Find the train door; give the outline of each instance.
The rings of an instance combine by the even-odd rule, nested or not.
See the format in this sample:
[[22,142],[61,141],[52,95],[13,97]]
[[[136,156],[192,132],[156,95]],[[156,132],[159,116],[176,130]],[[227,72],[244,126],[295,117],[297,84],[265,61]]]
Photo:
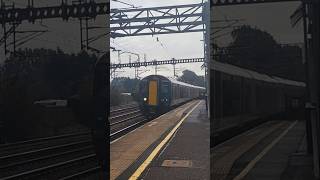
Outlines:
[[161,90],[160,88],[161,94],[161,98],[160,96],[162,104],[166,105],[167,107],[170,103],[171,96],[170,89],[170,82],[168,81],[162,81],[161,84]]
[[149,105],[156,106],[158,102],[157,103],[158,99],[158,82],[155,80],[150,80],[149,82],[149,86],[148,103]]

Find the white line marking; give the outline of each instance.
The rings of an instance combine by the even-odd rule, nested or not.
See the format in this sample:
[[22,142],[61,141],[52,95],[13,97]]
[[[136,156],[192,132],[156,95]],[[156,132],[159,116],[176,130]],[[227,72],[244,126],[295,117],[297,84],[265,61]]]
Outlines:
[[[145,126],[143,125],[131,131],[120,137],[116,139],[109,143],[112,144],[115,142],[116,142],[121,139],[132,133],[137,130]],[[166,113],[161,115],[161,116],[158,117],[150,121],[149,123],[154,121],[160,118],[161,118],[166,115],[172,112],[173,111],[170,111]],[[186,104],[184,104],[177,108],[180,108],[185,105],[188,104],[187,102]],[[194,102],[192,101],[191,101],[189,106],[188,105],[188,109],[190,107],[192,103],[191,102]]]
[[170,132],[157,146],[151,153],[147,158],[133,174],[129,179],[130,180],[135,180],[139,178],[139,177],[153,160],[162,148],[163,148],[176,132],[177,130],[181,125],[184,121],[194,110],[202,101],[201,101],[198,103],[184,116]]
[[150,122],[148,126],[150,127],[155,125],[159,122],[151,122],[151,124]]
[[135,129],[120,137],[116,139],[109,143],[112,144],[115,142],[116,142],[121,139],[130,134],[143,127],[144,126],[141,126]]
[[233,180],[240,180],[244,178],[255,165],[268,151],[272,149],[272,147],[280,141],[282,137],[286,135],[291,128],[298,122],[296,121],[294,121],[287,129],[270,144],[261,152],[245,167],[240,174],[236,176]]
[[225,144],[238,138],[241,136],[247,135],[249,133],[253,133],[251,132],[255,131],[268,123],[272,122],[273,121],[268,121],[266,122],[265,122],[257,126],[252,129],[248,130],[233,137],[223,142],[218,144],[219,145],[214,146],[213,149],[214,150],[218,148],[220,148],[220,146],[225,146]]

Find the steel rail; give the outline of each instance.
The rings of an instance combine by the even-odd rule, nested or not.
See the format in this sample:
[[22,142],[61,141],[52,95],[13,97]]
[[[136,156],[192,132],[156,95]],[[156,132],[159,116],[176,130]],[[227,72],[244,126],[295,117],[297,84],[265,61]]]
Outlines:
[[4,166],[0,166],[0,169],[7,169],[12,168],[18,166],[25,165],[29,163],[34,163],[40,161],[49,159],[54,158],[55,158],[66,155],[75,153],[80,152],[85,150],[86,151],[91,149],[92,148],[89,144],[89,146],[85,146],[85,147],[74,150],[67,151],[60,153],[52,154],[45,156],[41,156],[43,157],[29,159],[25,161],[14,162],[6,165]]
[[97,155],[93,154],[89,154],[91,155],[88,155],[78,158],[75,159],[62,162],[47,166],[43,167],[28,171],[17,174],[10,176],[2,178],[1,180],[7,180],[14,179],[25,178],[26,176],[30,176],[35,175],[41,173],[43,173],[45,171],[52,171],[52,170],[66,165],[75,163],[80,162],[86,160],[88,160],[95,157]]
[[143,115],[138,115],[131,117],[115,122],[110,124],[110,126],[112,126],[126,122],[131,120],[136,119],[140,117],[143,117]]

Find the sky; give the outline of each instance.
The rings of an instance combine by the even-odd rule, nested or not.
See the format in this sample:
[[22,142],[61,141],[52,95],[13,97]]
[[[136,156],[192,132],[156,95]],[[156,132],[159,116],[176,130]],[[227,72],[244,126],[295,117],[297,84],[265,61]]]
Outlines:
[[[248,24],[271,33],[279,43],[296,43],[303,42],[302,29],[301,24],[294,28],[291,27],[289,17],[300,4],[297,2],[285,2],[283,3],[270,3],[250,5],[241,5],[225,7],[216,7],[211,9],[212,20],[221,20],[238,18],[244,20],[239,24]],[[142,61],[146,55],[146,60],[157,60],[177,58],[188,58],[203,57],[203,37],[202,33],[187,33],[183,34],[156,35],[152,36],[126,37],[110,39],[110,45],[122,50],[134,52],[139,54]],[[47,30],[50,31],[26,43],[18,48],[48,48],[55,49],[59,47],[68,53],[76,53],[80,51],[80,39],[79,20],[75,19],[65,22],[60,19],[52,19],[39,21],[34,24],[26,22],[22,23],[17,30]],[[200,3],[202,0],[174,0],[122,0],[122,1],[133,4],[137,7],[150,7],[187,4]],[[98,30],[90,31],[90,37],[107,32],[108,21],[103,15],[94,20],[89,22],[89,26],[95,26],[106,27]],[[176,65],[178,75],[181,75],[182,71],[186,69],[193,70],[199,75],[203,75],[204,71],[200,69],[201,63],[186,64]],[[62,0],[34,0],[35,6],[46,6],[59,5]],[[167,66],[158,66],[158,74],[162,74],[169,77],[173,77],[173,68],[171,64]],[[108,37],[103,37],[91,46],[102,50],[107,49]],[[121,69],[118,73],[119,76],[125,76],[134,77],[134,69]],[[219,45],[227,45],[232,40],[228,34],[220,38],[216,39]],[[28,0],[3,0],[8,4],[15,1],[17,7],[25,7]],[[140,76],[143,77],[154,73],[154,67],[149,68],[141,68],[141,72]],[[122,4],[111,1],[111,8],[118,8],[129,7]],[[5,59],[3,45],[0,48],[0,64]],[[111,62],[117,62],[118,58],[116,52],[111,52]],[[129,62],[128,54],[121,55],[121,62]],[[213,23],[211,27],[220,26],[222,24]],[[222,33],[229,33],[232,29],[222,31]],[[96,0],[96,2],[105,2],[105,0]],[[136,56],[132,56],[132,61],[135,61]],[[0,27],[0,34],[3,35],[3,31]],[[22,35],[17,35],[18,40]]]
[[[284,44],[291,43],[299,43],[303,42],[303,32],[302,23],[300,23],[295,27],[293,28],[290,23],[290,17],[300,4],[300,2],[282,2],[280,3],[269,3],[250,5],[240,5],[234,6],[216,7],[211,9],[211,16],[213,20],[238,19],[242,20],[238,25],[247,24],[253,27],[256,27],[269,33],[275,38],[277,42]],[[225,46],[229,44],[232,38],[228,35],[217,39],[216,40],[221,46]],[[210,27],[214,27],[223,26],[222,24],[213,22]],[[228,33],[233,29],[228,29],[220,33]],[[215,36],[220,34],[216,34]]]
[[[290,23],[290,16],[300,4],[299,2],[283,2],[279,3],[270,3],[247,5],[242,5],[218,7],[211,8],[211,20],[219,20],[242,19],[237,25],[241,25],[246,24],[268,32],[275,38],[277,42],[284,44],[289,43],[303,43],[303,36],[302,23],[299,23],[294,29]],[[111,39],[110,44],[118,49],[134,52],[140,54],[140,59],[143,59],[145,53],[147,60],[181,58],[203,57],[203,42],[201,41],[203,38],[202,33],[186,33],[184,34],[158,35],[154,36],[130,37]],[[156,0],[125,0],[124,2],[135,5],[137,7],[150,7],[185,4],[199,3],[202,1],[196,0],[179,0],[175,1],[169,0],[164,0],[160,1]],[[227,34],[214,40],[221,46],[227,46],[232,40],[230,33],[233,29],[225,29],[219,33],[212,35],[214,36],[222,34]],[[187,64],[177,65],[179,76],[183,70],[188,69],[195,71],[198,75],[203,75],[204,71],[200,69],[201,63],[195,64]],[[167,76],[173,76],[173,67],[169,65],[170,66],[157,66],[162,68],[158,69],[158,73]],[[134,69],[122,69],[116,74],[120,76],[134,77]],[[154,68],[141,68],[142,72],[141,77],[155,73]],[[111,8],[119,8],[128,7],[119,3],[111,2]],[[111,62],[118,62],[117,52],[111,52]],[[228,23],[221,23],[211,22],[211,28],[228,25]],[[129,57],[125,54],[121,56],[121,62],[128,62]],[[163,48],[160,43],[156,41],[157,37],[164,46]],[[131,61],[135,61],[135,57],[131,56]],[[215,30],[211,29],[212,33]]]
[[[78,53],[80,50],[80,27],[78,19],[69,19],[69,21],[64,21],[60,19],[37,20],[34,24],[28,22],[24,22],[20,24],[17,30],[19,31],[34,30],[46,30],[50,31],[36,38],[29,41],[21,46],[17,48],[46,48],[55,49],[58,47],[68,53]],[[107,24],[105,16],[99,16],[94,20],[89,21],[89,26],[98,26],[102,28],[89,31],[89,38],[97,35],[103,34],[107,32]],[[61,4],[61,0],[34,0],[34,6],[36,7],[53,6]],[[97,41],[91,44],[91,46],[100,50],[104,51],[108,49],[108,37],[104,36]],[[3,0],[8,5],[15,1],[15,7],[26,7],[28,0]],[[3,62],[5,58],[4,51],[4,47],[3,44],[0,48],[0,62]],[[18,34],[16,39],[18,39],[26,35],[22,35]],[[1,37],[3,34],[3,28],[1,28],[0,31]],[[97,2],[105,2],[105,0],[94,0]],[[8,42],[12,42],[12,39],[9,39]],[[67,1],[71,4],[71,0]],[[12,50],[12,48],[9,49]]]
[[[195,33],[173,34],[148,36],[122,37],[110,39],[110,45],[120,50],[133,52],[139,54],[141,61],[144,61],[145,56],[147,61],[160,60],[166,60],[174,58],[178,59],[181,58],[196,58],[203,57],[203,37],[203,32],[197,32]],[[201,3],[201,0],[174,0],[176,1],[168,0],[124,0],[122,1],[133,5],[137,7],[155,7],[177,5],[188,4]],[[204,75],[204,70],[201,69],[202,63],[192,63],[190,64],[180,64],[176,65],[176,69],[177,75],[181,75],[183,70],[191,70],[200,75]],[[157,70],[157,74],[163,75],[167,77],[173,77],[173,65],[160,65]],[[120,69],[117,73],[117,77],[121,76],[134,78],[134,69],[124,68],[126,69]],[[140,73],[140,77],[144,77],[155,73],[155,67],[150,67],[146,68],[142,67]],[[120,3],[111,1],[111,9],[120,8],[126,8],[130,7]],[[118,53],[111,51],[111,63],[118,63]],[[123,54],[121,57],[121,63],[129,62],[129,54]],[[131,62],[135,62],[137,60],[137,56],[131,55]]]

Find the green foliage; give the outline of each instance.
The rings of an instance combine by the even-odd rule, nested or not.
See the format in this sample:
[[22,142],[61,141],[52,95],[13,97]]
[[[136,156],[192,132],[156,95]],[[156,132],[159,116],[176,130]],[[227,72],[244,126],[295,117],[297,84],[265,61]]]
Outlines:
[[233,30],[231,34],[234,41],[229,45],[229,51],[228,53],[232,55],[229,60],[235,63],[242,65],[247,65],[249,64],[255,68],[258,66],[258,63],[264,63],[276,60],[275,59],[275,51],[279,46],[272,36],[268,33],[252,27],[245,25],[237,29]]
[[132,79],[128,77],[118,77],[114,79],[113,79],[111,83],[111,87],[116,87],[123,93],[134,93],[136,90],[140,81],[139,79]]
[[75,93],[75,89],[77,89],[77,85],[85,76],[89,76],[93,68],[93,63],[96,61],[97,57],[93,56],[89,56],[86,52],[82,52],[76,55],[72,54],[73,55],[69,55],[59,52],[53,56],[49,57],[47,62],[45,65],[45,73],[46,81],[50,82],[51,86],[57,94],[55,95],[61,97],[66,97],[71,95]]
[[204,76],[200,76],[196,75],[193,71],[187,70],[185,70],[181,73],[184,73],[176,80],[180,81],[194,85],[198,86],[205,87],[205,85]]
[[[59,48],[55,50],[49,49],[29,49],[19,50],[16,57],[12,56],[6,60],[1,70],[0,81],[1,81],[0,92],[0,103],[4,107],[2,119],[4,122],[7,130],[6,135],[12,140],[20,140],[24,138],[28,138],[48,135],[49,129],[43,128],[35,128],[40,124],[46,121],[44,118],[45,114],[32,104],[35,100],[57,98],[65,99],[73,95],[78,94],[84,90],[88,96],[92,90],[92,85],[93,65],[97,58],[96,56],[87,54],[86,52],[81,52],[77,54],[66,54]],[[71,119],[55,118],[55,124],[62,124]],[[48,128],[52,128],[54,126],[48,126]]]
[[121,96],[121,93],[130,93],[133,95],[133,99],[137,99],[136,95],[137,96],[138,95],[137,90],[138,92],[138,87],[140,80],[138,79],[133,79],[126,77],[117,77],[111,81],[110,101],[111,106],[114,106],[119,105],[125,103],[125,100],[126,102],[128,98]]
[[110,92],[110,106],[117,106],[121,104],[123,100],[122,99],[121,93],[120,92],[118,88],[114,87],[113,87]]
[[302,63],[302,51],[300,47],[295,45],[288,45],[284,46],[276,42],[272,35],[267,32],[261,30],[248,25],[244,25],[239,28],[233,30],[231,34],[233,41],[227,48],[226,55],[222,57],[221,56],[216,60],[222,61],[246,68],[254,70],[260,72],[272,75],[279,76],[286,78],[298,80],[304,80],[304,66]]

